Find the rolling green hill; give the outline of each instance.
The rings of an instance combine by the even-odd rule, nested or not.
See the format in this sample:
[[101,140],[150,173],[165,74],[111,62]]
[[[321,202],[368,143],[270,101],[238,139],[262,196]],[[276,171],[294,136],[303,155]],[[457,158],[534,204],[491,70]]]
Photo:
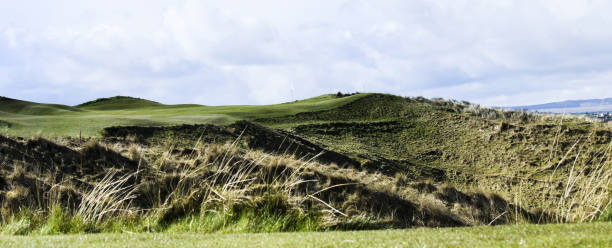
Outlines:
[[410,178],[431,180],[459,185],[466,189],[473,188],[495,189],[510,198],[520,193],[525,206],[534,207],[547,200],[553,194],[559,194],[561,188],[550,189],[551,185],[561,185],[568,181],[576,167],[581,169],[582,177],[592,176],[589,171],[608,166],[606,161],[612,140],[612,133],[608,125],[576,119],[564,119],[560,116],[546,116],[517,112],[492,110],[458,102],[399,97],[390,95],[373,94],[334,109],[314,112],[306,112],[291,116],[255,120],[265,125],[282,129],[309,140],[326,148],[346,155],[366,165],[373,164],[383,173],[387,170],[396,173],[398,168]]
[[[578,118],[489,109],[468,103],[438,99],[408,98],[385,94],[356,94],[352,95],[328,95],[282,104],[259,106],[166,105],[136,98],[120,97],[101,99],[71,108],[11,100],[0,114],[0,131],[13,136],[37,135],[57,140],[66,147],[38,138],[27,140],[8,138],[0,142],[0,150],[6,154],[0,161],[22,161],[3,169],[4,180],[13,188],[3,193],[11,207],[19,206],[17,198],[35,205],[36,199],[18,195],[32,192],[17,191],[30,185],[16,169],[18,164],[27,164],[34,173],[25,179],[44,182],[48,170],[71,179],[72,191],[64,193],[77,198],[96,182],[104,182],[101,170],[122,173],[145,173],[139,189],[138,206],[143,209],[162,208],[154,228],[161,230],[168,228],[166,221],[195,222],[202,224],[204,232],[235,230],[249,231],[324,230],[422,226],[450,226],[512,223],[575,222],[610,219],[610,194],[612,187],[612,129],[606,125]],[[206,196],[195,194],[211,187],[215,190],[212,197],[224,208],[220,215],[200,214]],[[169,199],[173,190],[194,189],[195,192],[180,192],[186,199]],[[269,198],[270,187],[282,188],[279,201]],[[28,111],[38,105],[57,110],[37,114]],[[332,222],[320,220],[321,207],[333,215]],[[73,139],[79,135],[95,137],[85,144],[82,139]],[[148,223],[138,222],[133,228],[151,228]],[[28,233],[45,226],[39,223],[29,227]],[[232,185],[246,183],[245,187],[233,192]],[[216,175],[211,185],[198,183],[209,180],[212,174]],[[279,178],[292,181],[277,185]],[[288,190],[287,185],[302,186]],[[261,215],[272,219],[259,219]]]
[[55,104],[43,104],[25,101],[3,97],[0,97],[0,112],[15,114],[28,115],[56,115],[65,113],[80,112],[78,108],[63,105]]
[[172,105],[166,105],[142,99],[127,97],[121,97],[103,98],[72,107],[60,105],[41,104],[4,98],[0,104],[0,121],[10,124],[11,128],[0,131],[7,135],[27,137],[34,135],[48,137],[70,136],[75,137],[81,135],[85,137],[98,136],[104,127],[117,126],[166,126],[171,125],[208,123],[213,124],[229,124],[237,120],[249,120],[293,115],[302,112],[328,110],[359,99],[368,94],[361,94],[339,98],[334,95],[325,95],[304,100],[281,104],[260,106],[248,105],[226,106],[206,106],[190,104]]
[[77,108],[95,110],[110,110],[133,109],[137,109],[154,107],[163,106],[163,105],[157,102],[152,101],[143,99],[123,96],[118,96],[114,97],[106,98],[101,98],[96,100],[87,102],[76,106]]

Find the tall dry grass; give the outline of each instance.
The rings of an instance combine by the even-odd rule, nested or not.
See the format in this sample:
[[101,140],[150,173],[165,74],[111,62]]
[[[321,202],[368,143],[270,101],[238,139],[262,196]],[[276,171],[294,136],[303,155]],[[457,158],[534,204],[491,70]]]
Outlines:
[[[317,157],[296,157],[291,154],[274,155],[258,151],[239,148],[237,140],[227,144],[204,144],[200,142],[188,149],[178,149],[170,142],[154,150],[131,144],[126,147],[114,143],[114,149],[123,149],[126,155],[139,162],[138,170],[132,172],[109,170],[103,178],[82,194],[82,200],[73,214],[81,220],[76,222],[102,226],[117,220],[130,220],[144,227],[135,231],[159,231],[186,218],[195,218],[213,220],[206,231],[215,231],[235,224],[246,214],[253,219],[266,215],[269,220],[256,220],[262,223],[253,230],[267,230],[271,231],[296,230],[290,223],[316,219],[309,230],[353,221],[385,220],[389,223],[396,220],[402,209],[392,209],[393,213],[389,213],[371,201],[407,200],[418,212],[412,219],[422,218],[421,225],[439,225],[434,221],[442,219],[431,215],[438,214],[462,220],[465,225],[483,225],[497,223],[520,223],[533,220],[523,220],[525,214],[522,206],[528,206],[528,195],[535,193],[527,190],[530,180],[522,181],[508,190],[513,193],[508,202],[491,192],[460,192],[453,188],[419,182],[409,182],[407,176],[398,175],[394,178],[380,174],[320,164],[315,161]],[[593,221],[610,206],[610,186],[612,182],[611,144],[596,154],[602,154],[588,164],[582,162],[588,148],[577,142],[555,166],[551,167],[548,192],[536,192],[544,196],[538,206],[546,215],[544,222],[580,222]],[[53,185],[48,207],[61,205],[61,187],[76,187],[60,182]],[[16,218],[13,222],[20,224],[10,228],[23,232],[23,223],[41,223],[27,218]],[[365,210],[349,204],[355,204],[376,206]],[[570,167],[562,167],[562,162],[571,159]],[[380,195],[376,199],[361,192]],[[498,202],[509,208],[500,210]],[[556,147],[559,137],[553,141],[552,148]],[[316,174],[326,176],[327,180],[314,176]],[[559,189],[552,187],[559,183],[563,186]],[[345,187],[354,190],[342,192]],[[435,222],[425,222],[426,217]],[[336,195],[326,194],[334,190]],[[568,175],[561,179],[558,175]],[[56,213],[49,208],[48,213]],[[270,225],[262,229],[261,225]]]
[[[543,181],[530,178],[512,177],[519,182],[512,184],[505,190],[510,193],[512,201],[517,206],[530,206],[540,213],[540,222],[568,223],[579,223],[597,220],[612,204],[612,142],[600,150],[596,150],[588,144],[588,140],[594,137],[594,132],[577,140],[563,155],[560,160],[553,165],[539,171],[538,173],[549,173]],[[551,155],[548,161],[552,163],[553,152],[557,149],[561,134],[560,129],[553,141]],[[523,222],[516,219],[517,224]],[[532,186],[539,183],[539,187]]]
[[601,159],[595,162],[593,167],[582,166],[577,168],[576,162],[581,153],[579,152],[571,167],[570,172],[566,180],[561,196],[556,199],[556,207],[552,206],[557,214],[557,221],[574,222],[582,222],[593,221],[609,207],[611,203],[612,169],[612,161],[610,158],[610,154],[612,147],[612,142],[606,150]]
[[118,213],[123,215],[130,214],[136,211],[130,206],[130,200],[136,198],[135,191],[136,187],[137,186],[129,182],[140,172],[137,171],[117,178],[117,171],[109,171],[104,177],[91,191],[85,193],[80,203],[76,213],[79,216],[86,222],[100,223],[104,218],[118,214]]

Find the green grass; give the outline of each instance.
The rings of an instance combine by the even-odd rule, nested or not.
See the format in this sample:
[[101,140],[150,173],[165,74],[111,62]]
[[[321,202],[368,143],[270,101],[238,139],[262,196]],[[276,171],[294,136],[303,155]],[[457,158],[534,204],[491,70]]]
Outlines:
[[112,234],[65,235],[49,236],[0,236],[0,247],[160,247],[608,247],[612,246],[612,223],[603,223],[545,225],[525,225],[459,228],[423,228],[399,230],[337,232],[260,233],[256,234],[174,234],[170,233]]
[[[509,201],[530,209],[559,210],[559,197],[567,185],[578,185],[576,191],[597,193],[609,183],[609,173],[601,178],[588,178],[594,170],[609,171],[612,132],[609,127],[575,120],[545,119],[530,121],[496,116],[492,118],[464,111],[455,104],[377,94],[359,94],[343,98],[327,95],[289,103],[261,106],[229,106],[165,105],[140,99],[120,97],[89,102],[75,107],[33,103],[1,98],[0,111],[0,134],[19,136],[97,136],[103,128],[111,126],[158,126],[201,123],[228,124],[237,120],[251,120],[269,127],[290,130],[326,148],[349,156],[365,167],[369,162],[377,160],[376,174],[396,164],[402,169],[386,173],[397,178],[406,176],[411,180],[431,180],[463,189],[497,193]],[[321,230],[312,227],[313,218],[277,215],[264,216],[249,211],[227,223],[227,216],[208,215],[184,218],[158,230],[156,234],[104,234],[48,237],[32,236],[25,238],[9,236],[1,237],[0,245],[20,246],[32,244],[90,246],[116,245],[153,246],[227,245],[232,246],[274,246],[301,247],[304,240],[312,246],[419,246],[474,246],[478,247],[501,246],[585,246],[604,247],[612,245],[612,223],[598,223],[568,225],[514,226],[438,229],[417,229],[392,231],[267,234],[186,234],[216,232],[225,233]],[[62,215],[52,215],[28,234],[82,233],[88,226],[80,226],[79,221],[63,227]],[[99,232],[142,232],[140,222],[131,227],[117,222]],[[600,196],[569,199],[581,202],[609,201],[609,194]],[[585,221],[573,215],[591,210],[575,210],[570,202],[567,222]],[[27,224],[18,220],[10,233],[17,233]],[[609,210],[598,219],[611,220]]]
[[286,204],[281,197],[271,197],[269,201],[260,202],[254,206],[245,206],[226,209],[208,209],[208,213],[200,214],[191,214],[171,220],[164,220],[163,215],[153,213],[135,216],[109,218],[98,222],[86,220],[78,215],[69,213],[58,207],[53,208],[47,213],[41,213],[42,211],[23,210],[19,213],[0,222],[0,235],[47,235],[70,234],[115,233],[137,233],[152,232],[175,233],[252,233],[275,232],[299,232],[329,230],[346,230],[338,228],[326,228],[322,226],[319,216],[286,209],[278,204]]
[[115,96],[117,97],[106,98],[102,98],[92,101],[87,102],[76,106],[77,108],[93,110],[108,110],[131,109],[135,109],[149,107],[156,107],[164,105],[157,102],[151,101],[145,99],[135,98],[123,96]]
[[[98,100],[74,107],[55,107],[46,114],[33,114],[33,108],[54,106],[5,99],[0,106],[0,134],[23,136],[39,135],[44,137],[65,136],[97,136],[103,128],[111,126],[157,126],[204,123],[215,124],[228,124],[237,120],[252,120],[269,127],[295,131],[299,135],[326,148],[349,156],[362,164],[374,161],[378,164],[395,165],[402,170],[392,170],[391,174],[398,171],[413,179],[431,179],[470,189],[475,188],[498,192],[507,198],[519,201],[528,207],[540,207],[538,203],[547,202],[545,198],[560,192],[549,192],[548,180],[556,183],[567,182],[572,167],[570,161],[576,161],[577,168],[593,167],[594,161],[605,156],[612,137],[611,128],[578,121],[553,119],[522,122],[516,119],[503,117],[505,113],[480,110],[482,114],[475,114],[463,111],[458,105],[448,102],[418,98],[406,98],[381,94],[359,94],[347,97],[339,98],[331,94],[289,103],[260,106],[229,106],[165,105],[140,99],[121,97]],[[485,114],[495,114],[495,118],[481,117]],[[577,143],[577,148],[572,150],[572,146]]]
[[509,112],[499,112],[490,117],[462,110],[457,106],[442,101],[411,99],[388,95],[375,94],[330,110],[259,120],[262,124],[292,131],[331,150],[347,155],[362,163],[379,160],[383,164],[396,163],[410,179],[426,179],[450,184],[463,189],[481,189],[501,194],[507,199],[512,199],[529,208],[546,207],[538,204],[551,201],[547,197],[558,195],[550,185],[567,183],[573,164],[587,175],[588,171],[600,165],[606,168],[612,134],[609,127],[576,119],[561,120],[559,116],[549,118],[541,117],[525,121]]
[[361,98],[370,94],[359,94],[353,96],[338,98],[333,95],[326,95],[299,101],[273,105],[266,105],[206,106],[189,104],[175,105],[165,105],[150,101],[135,98],[119,97],[97,100],[73,107],[61,105],[42,104],[5,98],[0,98],[0,133],[9,135],[27,137],[33,135],[47,137],[70,136],[75,137],[81,135],[85,137],[99,136],[99,131],[105,127],[134,125],[135,126],[160,126],[203,123],[218,124],[228,124],[238,120],[249,120],[293,115],[298,113],[333,109]]
[[32,115],[53,115],[72,112],[79,112],[80,110],[76,108],[68,106],[55,104],[43,104],[13,99],[2,97],[0,97],[0,113],[4,112],[7,113],[17,114]]

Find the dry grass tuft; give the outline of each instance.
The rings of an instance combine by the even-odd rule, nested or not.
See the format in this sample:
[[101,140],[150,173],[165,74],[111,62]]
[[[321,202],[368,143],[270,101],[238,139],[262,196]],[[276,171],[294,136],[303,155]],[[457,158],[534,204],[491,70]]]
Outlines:
[[110,171],[105,176],[91,191],[85,193],[77,211],[77,215],[81,217],[86,221],[92,221],[98,223],[102,221],[106,217],[114,216],[118,213],[125,214],[130,214],[134,211],[130,205],[130,201],[136,197],[135,193],[135,185],[129,183],[139,172],[137,171],[133,173],[117,177],[119,176],[116,171]]

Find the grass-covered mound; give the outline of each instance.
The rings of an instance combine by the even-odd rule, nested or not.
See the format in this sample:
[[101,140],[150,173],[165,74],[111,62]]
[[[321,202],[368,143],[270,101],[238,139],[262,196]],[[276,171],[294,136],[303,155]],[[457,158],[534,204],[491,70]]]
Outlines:
[[[101,130],[108,127],[117,126],[170,126],[186,124],[230,124],[239,120],[248,120],[295,115],[299,113],[333,109],[361,98],[369,94],[360,94],[338,98],[334,95],[325,95],[308,99],[280,104],[258,106],[254,105],[220,106],[206,106],[191,104],[166,105],[142,99],[127,97],[121,97],[105,98],[82,104],[76,107],[59,106],[52,111],[41,112],[25,111],[16,111],[12,104],[0,104],[0,120],[11,124],[11,128],[4,130],[0,129],[1,133],[12,136],[27,137],[35,136],[50,137],[99,137]],[[33,106],[42,105],[35,103],[27,103]],[[61,108],[67,108],[75,111],[65,111]],[[12,111],[7,112],[3,108]],[[31,116],[24,113],[31,113]]]
[[[3,138],[2,145],[0,192],[5,230],[13,230],[12,223],[28,223],[25,232],[47,230],[50,220],[68,218],[71,227],[60,232],[91,231],[143,230],[185,230],[187,223],[202,232],[318,230],[431,226],[453,226],[532,222],[581,222],[610,218],[610,191],[612,184],[612,132],[608,126],[580,119],[489,109],[463,102],[402,97],[382,94],[328,95],[296,102],[264,106],[227,106],[215,107],[184,105],[95,110],[84,107],[83,113],[29,118],[8,116],[4,130],[29,130],[28,124],[32,123],[64,133],[77,121],[88,130],[84,133],[98,132],[96,139],[57,138],[60,145],[40,139]],[[16,211],[16,205],[27,206],[28,211]],[[213,125],[208,117],[224,119]],[[91,195],[107,197],[103,201]]]
[[[567,219],[590,220],[596,218],[598,211],[610,202],[609,190],[611,169],[610,154],[612,134],[608,126],[575,118],[566,118],[484,108],[464,102],[399,97],[390,95],[372,94],[335,109],[313,112],[307,112],[285,117],[257,119],[259,123],[283,129],[332,150],[353,158],[363,164],[373,163],[380,166],[379,171],[401,172],[411,179],[426,178],[441,183],[447,183],[464,189],[477,188],[493,191],[531,208],[552,209],[563,212]],[[583,195],[571,195],[575,192],[583,192]],[[588,201],[595,205],[585,205]]]
[[44,104],[25,101],[9,98],[4,97],[0,97],[0,112],[11,113],[9,114],[32,115],[41,115],[45,116],[72,112],[78,112],[82,110],[76,108],[68,106],[56,104]]
[[127,109],[142,108],[164,106],[160,103],[144,99],[130,97],[124,96],[114,96],[116,97],[105,98],[101,98],[81,104],[76,106],[78,108],[94,110],[114,110]]
[[538,223],[552,220],[548,214],[531,212],[494,194],[489,193],[460,191],[450,186],[442,186],[369,172],[356,165],[341,167],[334,163],[320,163],[317,156],[271,153],[252,149],[240,138],[225,144],[199,143],[191,147],[175,146],[171,143],[146,146],[126,139],[111,143],[96,141],[63,140],[66,146],[43,140],[18,140],[2,137],[0,141],[1,156],[0,191],[1,221],[0,230],[5,233],[24,234],[34,232],[50,233],[191,230],[195,224],[199,232],[331,230],[426,226],[460,226],[510,223],[518,220]]

